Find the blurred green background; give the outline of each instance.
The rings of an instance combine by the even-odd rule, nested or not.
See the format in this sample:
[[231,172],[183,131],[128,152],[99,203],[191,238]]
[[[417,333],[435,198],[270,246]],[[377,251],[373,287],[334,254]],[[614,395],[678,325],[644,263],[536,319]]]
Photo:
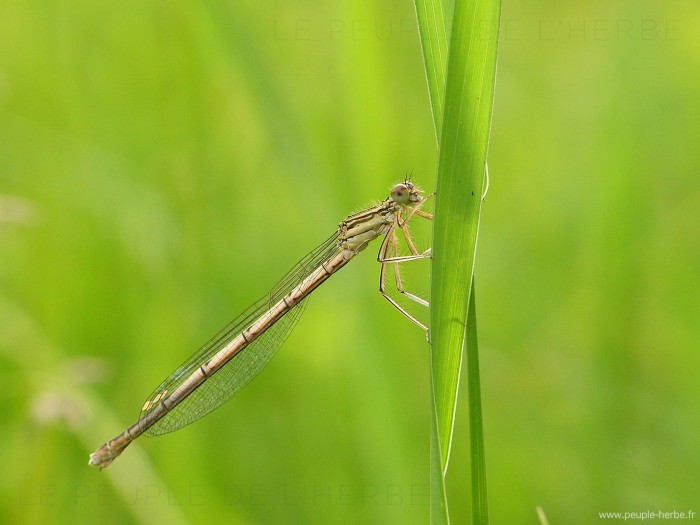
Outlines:
[[[160,381],[221,326],[275,283],[293,263],[330,234],[345,215],[381,198],[409,171],[423,188],[434,189],[436,150],[412,2],[114,2],[10,0],[0,3],[0,498],[1,523],[285,523],[426,523],[428,519],[428,355],[424,336],[378,296],[375,255],[366,253],[316,293],[298,327],[266,370],[232,402],[191,427],[164,437],[139,440],[103,473],[87,467],[88,454],[137,418],[142,402]],[[700,511],[698,440],[700,436],[700,252],[698,155],[700,111],[700,47],[698,2],[626,1],[613,3],[504,2],[495,110],[490,153],[491,186],[483,211],[476,280],[490,506],[493,523],[536,523],[535,505],[543,506],[552,523],[595,524],[601,511]],[[448,488],[454,524],[468,520],[468,437],[462,403],[459,410]]]

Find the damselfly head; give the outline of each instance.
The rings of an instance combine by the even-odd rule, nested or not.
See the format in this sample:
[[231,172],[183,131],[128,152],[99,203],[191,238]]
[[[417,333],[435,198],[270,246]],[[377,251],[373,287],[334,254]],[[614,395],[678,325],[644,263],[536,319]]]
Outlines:
[[391,191],[391,199],[400,204],[413,204],[418,202],[421,200],[420,191],[414,184],[407,180],[402,183],[395,184]]

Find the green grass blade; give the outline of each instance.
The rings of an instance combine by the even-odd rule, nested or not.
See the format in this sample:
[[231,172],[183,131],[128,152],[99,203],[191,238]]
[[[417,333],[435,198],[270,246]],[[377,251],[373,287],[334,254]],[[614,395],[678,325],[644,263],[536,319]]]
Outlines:
[[[482,195],[483,171],[478,166],[484,166],[490,125],[495,75],[497,35],[500,7],[499,0],[468,5],[458,1],[456,5],[457,15],[452,43],[459,52],[450,57],[450,103],[447,109],[449,120],[443,125],[446,35],[441,1],[415,0],[416,8],[432,111],[438,144],[443,131],[449,136],[449,142],[441,149],[438,179],[438,199],[436,227],[442,234],[440,240],[435,236],[434,253],[444,253],[442,245],[456,247],[455,254],[463,263],[456,272],[434,271],[436,267],[450,258],[437,256],[432,276],[440,275],[442,279],[432,285],[432,313],[431,378],[433,401],[433,413],[431,419],[431,523],[449,523],[449,518],[443,477],[448,465],[463,345],[466,336],[467,352],[471,456],[472,460],[472,514],[474,523],[487,523],[488,519],[476,325],[475,300],[472,275],[481,200],[472,197]],[[470,189],[460,191],[459,160],[467,160]],[[480,35],[474,22],[485,21],[485,35]],[[447,220],[451,208],[456,209],[455,216],[462,219],[455,224],[451,218]],[[451,205],[440,203],[452,194],[462,194],[462,198],[449,199]],[[451,293],[459,300],[446,304],[441,301]],[[460,328],[468,312],[469,317],[465,331]],[[477,74],[468,80],[470,70]],[[460,200],[465,205],[459,210]],[[488,36],[479,42],[479,36]],[[490,15],[479,19],[477,15]],[[456,312],[458,317],[449,317]]]
[[420,38],[424,59],[427,81],[436,137],[439,144],[439,133],[441,132],[444,102],[445,85],[448,51],[448,40],[445,25],[444,9],[441,0],[415,0],[416,13]]
[[[416,13],[425,66],[425,70],[437,144],[439,145],[439,135],[442,129],[442,123],[448,50],[448,40],[445,28],[444,11],[441,0],[415,0]],[[434,376],[431,372],[431,390],[432,401],[430,449],[430,522],[434,525],[443,525],[449,523],[449,515],[447,503],[442,463],[442,454],[440,450],[440,439],[434,393],[435,388],[432,382]]]
[[445,481],[441,464],[440,441],[438,431],[437,412],[433,409],[431,413],[430,457],[430,521],[431,525],[445,525],[449,524],[449,516],[445,486]]
[[431,352],[435,404],[440,442],[441,463],[444,472],[448,463],[462,354],[466,335],[466,323],[484,181],[484,172],[492,110],[500,4],[499,0],[456,0],[447,76],[444,115],[440,146],[434,232],[431,301]]
[[476,307],[474,281],[472,277],[468,313],[466,336],[466,351],[468,384],[469,423],[471,470],[472,504],[472,522],[476,524],[488,524],[488,509],[483,431],[483,423],[481,403],[480,374],[477,334]]

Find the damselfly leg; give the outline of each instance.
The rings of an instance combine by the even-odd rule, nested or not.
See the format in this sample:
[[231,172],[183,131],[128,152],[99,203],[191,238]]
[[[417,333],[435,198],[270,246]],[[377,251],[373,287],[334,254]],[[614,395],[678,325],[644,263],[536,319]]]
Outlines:
[[[429,307],[429,302],[405,290],[400,268],[400,263],[431,258],[431,248],[419,253],[408,229],[408,221],[415,215],[430,220],[434,219],[432,214],[419,209],[434,193],[422,199],[420,203],[410,210],[406,217],[402,218],[401,210],[398,212],[394,223],[383,241],[378,254],[378,261],[381,265],[379,290],[382,296],[393,306],[407,318],[422,329],[427,331],[428,327],[411,314],[386,292],[386,275],[388,266],[392,264],[396,290],[403,296],[425,307]],[[398,251],[399,242],[397,232],[397,228],[401,232],[411,255],[399,256]]]

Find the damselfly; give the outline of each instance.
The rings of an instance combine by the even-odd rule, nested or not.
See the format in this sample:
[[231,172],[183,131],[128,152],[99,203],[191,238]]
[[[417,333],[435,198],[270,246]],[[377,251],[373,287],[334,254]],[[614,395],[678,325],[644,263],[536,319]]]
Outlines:
[[[432,215],[420,209],[430,196],[424,197],[416,186],[407,180],[393,187],[389,198],[375,206],[349,216],[341,222],[336,233],[298,262],[271,291],[239,315],[165,379],[143,405],[139,419],[120,434],[103,445],[90,455],[89,465],[101,468],[107,467],[134,439],[143,434],[158,435],[180,429],[214,410],[241,390],[270,360],[295,325],[303,310],[306,297],[332,275],[342,268],[377,237],[384,236],[378,255],[380,269],[380,292],[387,300],[410,320],[425,330],[425,326],[385,292],[387,269],[392,268],[397,290],[407,298],[427,307],[426,301],[404,290],[398,263],[430,257],[430,250],[419,253],[409,233],[406,223],[414,216],[432,220]],[[411,254],[403,256],[398,255],[398,236],[400,231]]]

